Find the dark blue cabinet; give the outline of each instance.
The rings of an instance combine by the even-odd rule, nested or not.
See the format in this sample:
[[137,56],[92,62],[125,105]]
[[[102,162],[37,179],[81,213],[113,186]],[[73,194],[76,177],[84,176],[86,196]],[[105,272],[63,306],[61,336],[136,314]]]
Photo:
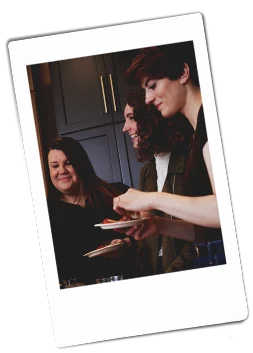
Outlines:
[[109,182],[122,182],[127,185],[138,188],[140,167],[144,164],[138,162],[130,138],[122,133],[124,118],[124,109],[128,92],[135,89],[127,85],[125,72],[131,61],[136,54],[136,50],[72,59],[49,63],[56,122],[59,136],[70,136],[78,140],[86,150],[98,176]]
[[50,64],[50,70],[55,106],[55,110],[58,128],[60,134],[64,134],[70,132],[111,123],[113,120],[111,112],[111,106],[108,97],[108,85],[105,79],[106,75],[103,56],[92,56],[88,57],[59,61]]
[[97,175],[103,179],[109,182],[117,182],[122,181],[119,159],[114,131],[111,125],[110,125],[89,129],[68,134],[68,136],[72,137],[80,142],[86,151],[94,168]]

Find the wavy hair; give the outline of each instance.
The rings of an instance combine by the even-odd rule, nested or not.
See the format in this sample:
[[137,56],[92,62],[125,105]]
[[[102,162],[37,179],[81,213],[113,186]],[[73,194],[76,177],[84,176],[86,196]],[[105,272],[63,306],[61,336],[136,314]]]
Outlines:
[[193,129],[188,120],[180,113],[178,113],[169,119],[165,119],[157,109],[152,105],[145,105],[145,94],[143,90],[139,90],[134,92],[129,93],[127,99],[127,104],[133,108],[134,118],[137,124],[137,134],[140,139],[138,144],[137,155],[139,161],[144,161],[151,160],[155,154],[157,155],[163,152],[172,152],[170,151],[185,152],[189,149],[189,144],[193,134]]

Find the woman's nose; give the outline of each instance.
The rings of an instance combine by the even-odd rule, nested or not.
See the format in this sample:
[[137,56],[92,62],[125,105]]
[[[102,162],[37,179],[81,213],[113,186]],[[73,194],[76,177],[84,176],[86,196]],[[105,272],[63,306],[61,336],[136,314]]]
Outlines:
[[125,123],[122,130],[123,132],[127,132],[129,129],[128,123],[126,121]]
[[59,168],[59,173],[61,174],[66,172],[66,169],[64,165],[60,165]]
[[155,98],[153,94],[152,96],[152,94],[148,92],[148,94],[146,91],[145,102],[146,104],[150,104],[154,102]]

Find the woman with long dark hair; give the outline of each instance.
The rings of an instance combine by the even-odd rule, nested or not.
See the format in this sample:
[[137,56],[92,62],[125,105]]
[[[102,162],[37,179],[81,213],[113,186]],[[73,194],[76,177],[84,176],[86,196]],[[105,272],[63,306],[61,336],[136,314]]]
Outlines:
[[[128,71],[128,77],[131,82],[139,83],[144,91],[146,104],[154,106],[161,114],[165,118],[169,119],[177,113],[183,113],[194,129],[194,135],[190,149],[190,155],[184,175],[184,196],[174,195],[169,193],[157,192],[146,193],[131,189],[125,194],[114,199],[114,209],[121,213],[125,210],[138,211],[145,211],[156,209],[178,218],[183,221],[170,220],[163,218],[154,218],[144,223],[142,228],[130,230],[127,234],[132,234],[137,239],[143,238],[152,235],[157,232],[190,241],[196,241],[199,253],[202,253],[205,260],[196,266],[202,266],[225,263],[225,259],[215,187],[209,150],[208,139],[205,125],[204,112],[198,78],[194,50],[192,41],[164,46],[144,49],[133,61]],[[190,224],[195,224],[194,232],[190,231]]]
[[[125,188],[119,190],[112,185],[102,180],[97,176],[89,159],[85,151],[79,142],[69,137],[64,137],[54,140],[50,146],[48,156],[48,163],[51,182],[50,183],[48,199],[48,206],[55,252],[58,272],[60,282],[71,279],[78,278],[82,283],[87,284],[95,283],[96,278],[122,274],[122,262],[109,259],[94,259],[84,258],[83,255],[110,241],[117,236],[115,232],[111,231],[104,231],[94,227],[94,224],[100,223],[106,218],[110,218],[117,219],[117,214],[112,210],[113,198],[127,189]],[[130,244],[129,238],[125,239],[126,244]]]
[[[139,190],[149,192],[162,191],[182,195],[183,175],[189,152],[189,144],[193,134],[193,130],[187,119],[183,115],[178,114],[169,121],[163,118],[159,111],[153,107],[145,104],[145,98],[142,90],[129,93],[124,111],[125,121],[123,132],[128,133],[137,152],[138,160],[147,162],[141,170],[140,175]],[[180,271],[192,268],[194,255],[194,248],[192,243],[183,240],[165,236],[161,234],[157,234],[156,236],[147,238],[140,242],[140,248],[145,254],[145,245],[149,250],[149,259],[152,266],[152,272],[156,274],[160,273]],[[172,216],[155,210],[152,215],[157,215],[172,219]]]
[[134,147],[137,153],[137,157],[139,161],[147,161],[154,160],[154,156],[171,152],[172,150],[176,153],[183,153],[187,154],[189,151],[189,145],[193,135],[193,128],[183,114],[178,113],[169,120],[164,119],[159,111],[154,106],[145,104],[145,94],[143,90],[137,90],[128,94],[127,101],[124,114],[125,118],[125,123],[123,128],[123,132],[131,132],[131,127],[129,130],[129,124],[133,121],[136,136],[132,138]]

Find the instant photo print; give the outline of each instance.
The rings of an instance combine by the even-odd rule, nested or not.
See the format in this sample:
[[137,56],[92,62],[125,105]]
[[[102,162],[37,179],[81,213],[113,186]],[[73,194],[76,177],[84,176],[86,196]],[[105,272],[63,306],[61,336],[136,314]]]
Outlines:
[[[120,338],[245,320],[248,314],[234,221],[214,95],[202,14],[187,15],[140,22],[12,41],[9,44],[10,59],[21,130],[38,232],[40,249],[56,347],[63,347]],[[220,220],[222,237],[225,251],[225,261],[219,265],[160,274],[146,275],[130,273],[122,278],[121,273],[110,273],[105,279],[97,278],[97,282],[86,283],[70,276],[61,277],[62,266],[67,268],[77,260],[73,256],[69,263],[57,258],[58,244],[61,240],[61,233],[56,242],[49,212],[48,198],[50,187],[50,179],[47,156],[51,139],[69,137],[78,141],[86,151],[97,176],[110,183],[123,186],[122,194],[130,187],[138,190],[141,167],[146,163],[137,161],[131,138],[122,132],[127,95],[132,89],[126,81],[126,70],[142,48],[172,46],[188,46],[192,58],[196,63],[203,105]],[[84,250],[82,255],[86,255],[88,273],[96,260],[96,255],[104,254],[104,250],[97,251],[96,247]],[[84,237],[78,245],[82,253],[82,241],[100,227],[89,227],[89,235],[77,225],[70,238],[78,243],[77,233]],[[108,234],[109,230],[100,229],[100,234]],[[69,253],[73,242],[69,241]],[[120,246],[116,244],[115,249],[119,250]]]

